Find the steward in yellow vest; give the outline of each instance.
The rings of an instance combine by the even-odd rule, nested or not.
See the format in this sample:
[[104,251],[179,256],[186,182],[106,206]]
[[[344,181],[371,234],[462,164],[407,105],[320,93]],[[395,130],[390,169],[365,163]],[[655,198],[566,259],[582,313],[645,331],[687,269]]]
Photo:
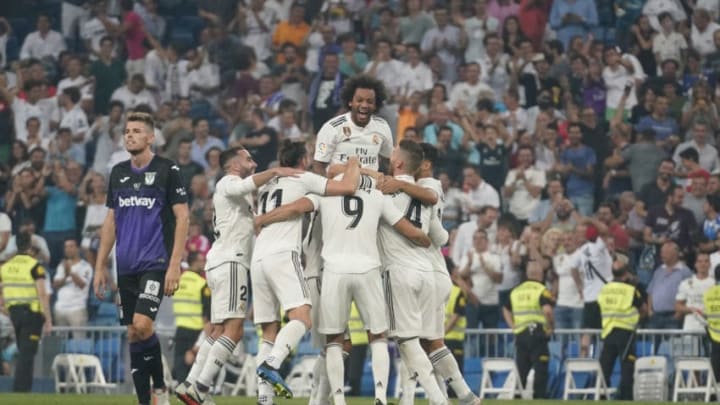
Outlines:
[[530,368],[535,370],[533,393],[535,399],[547,397],[547,388],[549,361],[549,353],[548,342],[554,326],[553,307],[555,303],[551,293],[543,283],[544,274],[541,264],[535,261],[530,261],[527,266],[527,280],[511,290],[509,302],[504,305],[503,312],[504,317],[516,336],[516,361],[522,384],[525,385]]
[[718,284],[706,291],[703,298],[705,315],[708,321],[707,330],[711,343],[711,362],[716,379],[720,379],[720,284]]
[[49,333],[52,327],[48,296],[45,287],[46,270],[32,255],[31,235],[27,233],[19,233],[16,238],[17,242],[18,254],[0,267],[0,282],[2,286],[2,299],[0,303],[9,313],[15,331],[18,350],[19,354],[17,359],[13,387],[14,392],[29,392],[32,388],[34,358],[37,351],[42,332]]
[[179,287],[173,296],[173,309],[176,325],[173,374],[173,378],[178,381],[184,381],[192,364],[185,361],[186,357],[192,358],[192,356],[186,356],[186,352],[192,351],[194,345],[210,318],[210,290],[205,279],[200,275],[204,267],[205,261],[199,254],[191,253],[188,258],[190,268],[183,272],[179,281]]
[[625,400],[632,400],[633,394],[633,378],[635,357],[635,331],[641,316],[645,316],[647,310],[645,293],[631,283],[631,277],[627,258],[622,255],[617,255],[612,266],[614,280],[604,285],[599,294],[597,301],[600,308],[602,320],[602,328],[601,337],[604,341],[603,348],[600,357],[600,362],[606,382],[609,383],[616,359],[620,358],[621,364],[621,378],[618,393],[618,399]]

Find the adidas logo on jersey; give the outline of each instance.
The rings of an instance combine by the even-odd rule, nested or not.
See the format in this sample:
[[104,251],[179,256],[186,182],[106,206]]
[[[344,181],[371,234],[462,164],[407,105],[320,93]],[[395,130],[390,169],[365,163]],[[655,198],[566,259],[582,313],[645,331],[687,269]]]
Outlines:
[[145,207],[148,209],[152,209],[156,201],[156,198],[141,197],[131,196],[133,197],[122,198],[118,198],[118,207]]

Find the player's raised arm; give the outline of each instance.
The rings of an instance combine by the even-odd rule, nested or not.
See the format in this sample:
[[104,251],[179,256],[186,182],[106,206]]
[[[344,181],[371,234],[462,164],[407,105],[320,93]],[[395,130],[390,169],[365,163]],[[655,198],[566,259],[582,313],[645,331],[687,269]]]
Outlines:
[[438,201],[438,196],[436,192],[431,189],[390,177],[386,177],[379,189],[385,194],[393,194],[399,192],[403,192],[407,194],[411,197],[420,201],[424,205],[435,205]]
[[327,182],[325,195],[330,196],[345,195],[349,195],[354,193],[358,186],[360,175],[360,164],[357,157],[351,157],[345,166],[344,173],[342,180],[332,180],[332,176]]
[[114,213],[114,209],[110,208],[107,214],[101,229],[101,234],[97,257],[96,261],[93,285],[96,297],[103,300],[108,278],[107,265],[107,260],[110,252],[115,242],[116,234]]
[[315,211],[315,203],[311,197],[303,197],[293,202],[276,208],[265,214],[255,217],[254,221],[256,230],[263,227],[274,223],[286,221],[295,218],[304,214],[305,213]]

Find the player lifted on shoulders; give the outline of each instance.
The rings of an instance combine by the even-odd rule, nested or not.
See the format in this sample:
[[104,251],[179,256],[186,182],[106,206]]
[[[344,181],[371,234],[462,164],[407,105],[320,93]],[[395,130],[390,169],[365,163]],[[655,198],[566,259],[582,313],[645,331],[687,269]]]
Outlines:
[[324,173],[329,164],[340,163],[345,163],[350,156],[357,156],[362,166],[376,170],[380,167],[380,163],[387,163],[393,149],[393,139],[391,129],[385,120],[373,114],[381,108],[386,98],[386,94],[382,82],[365,75],[358,75],[346,81],[341,92],[341,98],[343,103],[350,111],[334,118],[325,123],[317,134],[314,158],[315,173]]
[[252,192],[267,183],[288,176],[301,175],[300,171],[289,168],[275,168],[253,175],[256,164],[247,150],[241,147],[235,147],[222,152],[220,156],[220,164],[225,174],[218,182],[213,196],[214,216],[214,232],[215,240],[207,256],[206,270],[208,285],[211,290],[211,322],[215,325],[212,333],[201,345],[195,362],[186,380],[176,388],[176,396],[187,405],[197,405],[213,403],[207,394],[219,371],[233,351],[243,335],[243,325],[248,305],[248,274],[254,233],[253,229]]
[[125,145],[132,158],[114,166],[111,171],[107,196],[108,213],[104,221],[94,277],[94,289],[97,296],[102,299],[108,284],[107,259],[112,247],[116,243],[116,257],[120,306],[120,320],[122,325],[127,325],[130,348],[131,372],[138,400],[140,405],[149,405],[151,401],[150,379],[152,378],[156,404],[161,405],[170,405],[164,381],[161,346],[152,326],[163,296],[171,296],[179,288],[180,266],[187,235],[189,214],[186,191],[182,185],[179,168],[170,160],[154,155],[151,149],[154,139],[154,122],[150,114],[135,112],[128,115],[124,136]]
[[[269,225],[257,238],[252,258],[251,273],[253,292],[254,322],[262,326],[263,338],[258,355],[258,376],[272,385],[277,394],[292,397],[291,392],[278,371],[285,359],[296,346],[311,326],[310,310],[311,302],[301,262],[302,218]],[[353,157],[349,161],[342,181],[330,180],[311,172],[304,172],[297,177],[275,179],[260,189],[258,195],[258,210],[261,215],[298,199],[309,193],[333,196],[353,194],[357,188],[360,169],[357,159]],[[301,170],[308,168],[310,160],[304,142],[284,141],[278,154],[279,166]],[[288,314],[289,322],[280,330],[281,311]]]
[[386,336],[388,328],[381,275],[381,266],[376,237],[380,221],[415,243],[424,246],[429,246],[430,240],[420,229],[413,226],[394,205],[390,196],[384,196],[376,189],[370,177],[362,176],[360,188],[352,195],[341,197],[319,197],[315,195],[308,195],[291,204],[256,219],[256,224],[263,225],[296,217],[306,212],[319,211],[325,240],[322,249],[324,268],[322,275],[323,292],[320,297],[320,322],[319,331],[327,336],[327,367],[330,386],[335,405],[344,405],[344,371],[342,347],[351,304],[354,301],[369,332],[375,390],[375,405],[384,405],[387,401],[387,383],[389,371],[389,358]]

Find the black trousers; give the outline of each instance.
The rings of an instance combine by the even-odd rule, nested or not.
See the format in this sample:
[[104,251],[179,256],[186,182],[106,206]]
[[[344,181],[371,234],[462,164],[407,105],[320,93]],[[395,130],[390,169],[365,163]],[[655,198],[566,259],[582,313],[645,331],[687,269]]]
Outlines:
[[361,392],[362,378],[364,365],[367,357],[368,344],[364,344],[362,345],[353,345],[348,360],[347,373],[349,385],[351,387],[350,396],[360,396]]
[[13,386],[13,392],[30,392],[32,388],[34,365],[34,358],[38,350],[38,346],[42,333],[42,328],[44,321],[44,317],[41,313],[31,311],[28,305],[17,305],[9,308],[10,317],[16,334],[16,342],[19,354],[16,362],[15,375]]
[[617,399],[622,400],[633,400],[634,369],[636,357],[635,350],[635,332],[621,329],[613,329],[610,333],[604,340],[603,349],[600,355],[600,363],[606,383],[610,385],[610,380],[616,359],[620,358],[621,372],[621,376]]
[[547,386],[549,370],[549,352],[548,343],[549,339],[545,334],[542,328],[528,328],[516,336],[516,362],[523,387],[526,384],[528,375],[531,369],[535,370],[533,390],[533,399],[540,399],[547,398]]
[[720,342],[718,342],[711,340],[711,362],[714,374],[715,374],[716,380],[720,381]]
[[[464,341],[454,340],[446,340],[445,343],[446,347],[450,350],[458,365],[460,371],[464,376]],[[455,392],[448,385],[448,394],[450,398],[456,398],[457,396]]]
[[185,353],[193,347],[201,331],[202,330],[194,330],[181,327],[177,327],[174,339],[174,358],[172,374],[174,379],[177,381],[184,381],[191,368],[192,364],[185,364]]

